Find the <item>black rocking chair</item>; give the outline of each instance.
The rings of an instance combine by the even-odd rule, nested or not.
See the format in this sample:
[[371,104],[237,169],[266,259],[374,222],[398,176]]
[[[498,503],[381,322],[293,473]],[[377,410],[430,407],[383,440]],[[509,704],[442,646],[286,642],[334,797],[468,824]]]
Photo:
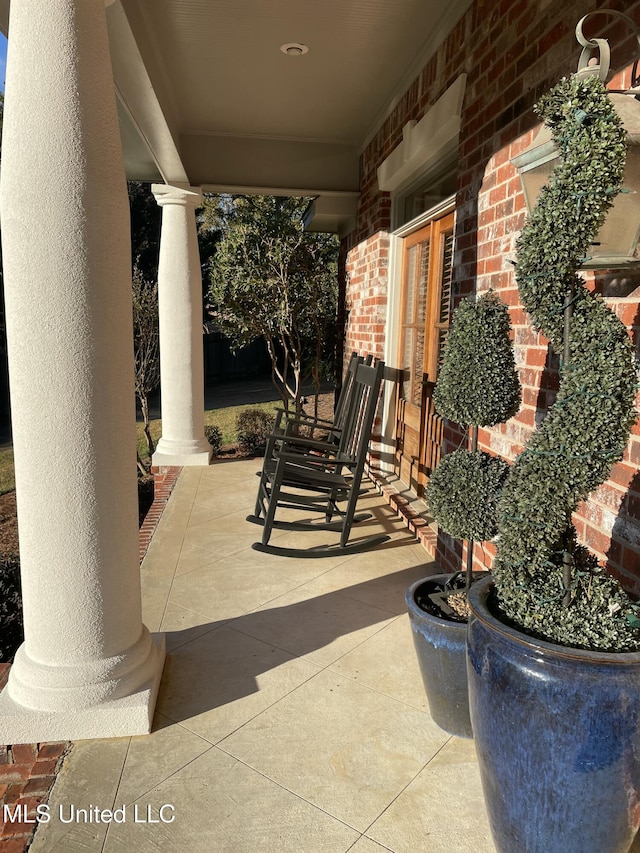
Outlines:
[[[283,556],[322,557],[337,553],[355,553],[386,541],[389,537],[383,534],[371,536],[349,545],[348,541],[353,524],[371,517],[369,513],[357,516],[355,512],[374,418],[385,364],[379,361],[375,366],[358,364],[348,399],[345,403],[346,411],[337,446],[325,441],[286,435],[275,435],[270,438],[261,475],[255,513],[247,519],[264,527],[262,542],[253,544],[254,549]],[[283,548],[268,544],[273,527],[294,530],[328,530],[340,532],[339,544],[307,549]],[[323,513],[324,521],[285,521],[276,519],[277,508]],[[347,501],[343,510],[337,506]]]
[[371,364],[373,358],[369,355],[365,359],[354,351],[350,358],[338,399],[335,406],[333,418],[331,421],[303,413],[296,414],[286,409],[278,409],[273,432],[277,435],[284,434],[288,436],[300,435],[329,442],[337,446],[349,415],[351,398],[358,364]]

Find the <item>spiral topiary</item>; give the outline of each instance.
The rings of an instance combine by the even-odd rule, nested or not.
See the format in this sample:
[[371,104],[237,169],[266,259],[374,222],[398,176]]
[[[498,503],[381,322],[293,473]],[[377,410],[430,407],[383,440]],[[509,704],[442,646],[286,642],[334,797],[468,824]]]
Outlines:
[[563,305],[568,287],[573,284],[575,295],[570,326],[570,361],[561,368],[561,380],[556,402],[511,468],[500,499],[498,552],[493,570],[501,609],[508,618],[529,632],[560,644],[597,649],[640,649],[633,604],[616,581],[579,550],[570,604],[564,607],[561,556],[563,536],[580,501],[607,479],[613,463],[622,457],[635,418],[634,403],[636,384],[632,345],[625,328],[600,297],[589,292],[576,274],[622,183],[626,151],[625,132],[604,87],[597,77],[572,77],[561,81],[535,108],[551,129],[561,158],[521,234],[517,246],[516,278],[523,305],[530,315],[534,326],[548,338],[557,353],[563,347]]

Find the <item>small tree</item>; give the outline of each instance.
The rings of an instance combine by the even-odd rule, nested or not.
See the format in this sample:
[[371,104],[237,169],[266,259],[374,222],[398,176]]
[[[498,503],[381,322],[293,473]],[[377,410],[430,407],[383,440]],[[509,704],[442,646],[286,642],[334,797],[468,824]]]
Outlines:
[[209,199],[208,217],[212,228],[220,228],[222,235],[210,264],[210,298],[212,315],[237,349],[262,336],[266,342],[272,365],[272,380],[286,407],[292,400],[298,412],[301,406],[301,388],[306,356],[311,354],[311,374],[318,376],[323,353],[320,343],[335,324],[337,296],[337,264],[338,242],[333,235],[304,233],[301,218],[307,203],[305,199],[253,196],[217,196]]
[[507,308],[492,290],[475,300],[465,300],[457,307],[446,343],[443,361],[434,393],[435,408],[441,416],[472,427],[469,450],[461,449],[445,456],[433,473],[424,494],[431,512],[442,529],[454,537],[467,539],[467,589],[471,580],[473,541],[492,538],[497,533],[497,503],[509,466],[504,460],[477,449],[478,426],[491,426],[507,420],[517,412],[520,404],[521,387],[515,366],[513,349],[509,334],[510,324]]
[[141,408],[149,456],[153,455],[154,445],[150,430],[148,395],[157,388],[160,380],[159,345],[158,284],[146,279],[136,264],[134,268],[132,282],[135,374],[135,392]]

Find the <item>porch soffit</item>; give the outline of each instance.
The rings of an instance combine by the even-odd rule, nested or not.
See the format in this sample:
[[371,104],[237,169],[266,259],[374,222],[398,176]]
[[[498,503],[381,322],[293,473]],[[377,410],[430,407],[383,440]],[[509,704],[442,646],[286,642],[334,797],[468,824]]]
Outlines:
[[[317,3],[288,0],[118,0],[107,8],[115,83],[119,101],[125,162],[130,179],[189,183],[208,189],[299,192],[312,195],[358,191],[358,154],[391,109],[473,0],[323,0]],[[287,42],[301,42],[310,48],[305,56],[287,56],[278,49]],[[0,28],[7,32],[9,0],[0,0]]]

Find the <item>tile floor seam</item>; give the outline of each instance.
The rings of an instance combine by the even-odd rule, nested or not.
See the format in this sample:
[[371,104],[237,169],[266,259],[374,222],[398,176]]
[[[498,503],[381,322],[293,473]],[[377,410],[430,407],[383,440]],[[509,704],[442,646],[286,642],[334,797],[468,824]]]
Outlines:
[[425,708],[421,708],[406,701],[393,696],[377,688],[367,684],[351,676],[347,673],[340,672],[332,669],[333,663],[324,668],[330,671],[333,675],[338,675],[362,687],[364,687],[376,694],[399,704],[407,708],[427,715],[431,720],[429,713]]
[[402,613],[399,614],[393,611],[374,603],[364,602],[360,599],[352,595],[346,594],[344,590],[337,589],[332,593],[353,602],[364,604],[369,607],[377,609],[384,613],[388,613],[390,617],[396,618],[404,614]]
[[[304,654],[299,654],[272,642],[263,639],[240,629],[233,629],[248,636],[252,639],[265,643],[281,651],[291,655],[295,658],[306,662],[315,663],[311,660],[305,655],[318,651],[316,648],[312,651]],[[320,667],[323,670],[329,669],[345,656],[349,654],[374,637],[388,625],[383,625],[370,635],[354,645],[352,648],[342,654],[330,663]],[[393,622],[403,614],[400,614],[390,621]],[[347,636],[343,634],[339,637]]]
[[362,832],[359,839],[356,840],[353,845],[351,845],[345,853],[350,853],[355,847],[359,843],[364,839],[373,843],[377,845],[390,853],[395,853],[392,848],[390,848],[373,839],[370,838],[363,833]]
[[[252,550],[251,546],[240,547],[237,551],[232,551],[216,558],[212,561],[180,573],[180,577],[186,576],[194,572],[223,561],[231,557],[237,557],[241,552]],[[193,545],[193,547],[206,552],[208,549],[202,546]],[[184,539],[181,548],[184,547]]]
[[[217,557],[211,561],[196,567],[180,573],[179,577],[185,577],[193,572],[213,566],[226,560],[232,557],[237,558],[239,554],[243,553],[245,551],[252,551],[251,545],[247,547],[243,547],[238,550],[227,553],[222,556]],[[209,550],[201,546],[192,546],[204,551]]]
[[[241,547],[236,551],[232,551],[217,558],[201,566],[180,573],[181,577],[205,567],[223,561],[229,557],[235,556],[244,551],[253,551],[253,544]],[[348,562],[360,556],[362,552],[348,553],[343,555],[344,559],[332,566],[324,572],[320,572],[316,577],[320,577],[327,572],[343,566]],[[283,536],[291,531],[283,530],[274,530],[274,536]],[[187,532],[190,528],[186,526],[181,546],[181,550],[184,545],[184,541]],[[335,553],[328,553],[327,557],[335,559]],[[194,546],[204,551],[209,550],[202,546]],[[221,518],[227,517],[223,516],[212,520],[217,522]],[[321,561],[322,557],[316,558]],[[203,521],[198,524],[204,524]],[[233,512],[228,515],[233,515]]]
[[[116,807],[117,796],[121,784],[131,746],[131,738],[129,738],[126,750],[123,759],[117,784],[116,783],[112,805],[112,812]],[[101,848],[100,853],[104,853],[111,825],[110,822],[107,826]]]
[[[292,660],[300,660],[306,663],[310,663],[318,668],[318,672],[327,668],[327,666],[322,666],[310,660],[304,656],[278,645],[275,643],[265,640],[239,628],[234,628],[230,622],[226,627],[230,627],[234,630],[253,640],[264,644],[285,654],[290,656]],[[237,617],[240,619],[244,617]]]
[[[338,662],[372,639],[379,633],[403,617],[404,614],[397,614],[394,618],[345,652],[329,664],[321,665],[303,655],[298,654],[274,643],[255,636],[239,628],[233,628],[232,622],[227,623],[226,627],[231,627],[238,632],[252,639],[265,644],[292,657],[292,659],[300,660],[318,667],[318,672],[291,689],[288,693],[282,696],[268,707],[269,709],[296,691],[308,681],[314,678],[322,672],[328,671],[332,674],[342,677],[381,696],[389,699],[413,710],[426,713],[423,709],[392,696],[345,673],[332,669]],[[250,721],[245,721],[242,726],[225,736],[222,740],[230,736]],[[268,709],[264,708],[251,719],[255,719]],[[201,634],[195,640],[200,639]],[[244,617],[236,617],[240,619]]]
[[[263,708],[249,719],[246,720],[232,731],[226,734],[214,744],[235,759],[236,757],[226,751],[221,745],[228,739],[265,713],[271,710],[323,673],[327,672],[334,676],[340,677],[364,689],[404,707],[425,715],[430,718],[427,711],[417,707],[354,679],[343,673],[337,672],[331,669],[331,664],[322,667],[298,655],[292,655],[293,658],[304,661],[318,667],[318,672],[314,673],[279,697],[269,705]],[[440,747],[419,772],[421,772],[440,751],[444,747]],[[450,736],[444,744],[448,743],[451,738]],[[279,650],[291,654],[280,648]]]
[[[394,797],[363,832],[365,836],[382,817],[416,780],[432,762],[455,737],[449,736],[444,742],[424,764],[406,784]],[[374,838],[367,836],[371,841],[377,844],[381,843]]]
[[[228,738],[235,734],[247,725],[257,719],[264,713],[280,703],[301,687],[327,669],[327,667],[322,667],[297,655],[288,652],[262,640],[257,641],[290,655],[291,660],[303,660],[307,664],[316,667],[317,671],[311,674],[296,686],[292,688],[269,704],[247,719],[231,731],[222,736],[219,740],[215,741],[210,740],[203,735],[189,728],[184,721],[177,720],[172,717],[166,712],[162,712],[162,715],[175,724],[183,728],[191,734],[194,734],[213,746],[218,747]],[[236,760],[236,758],[222,749],[223,752]],[[257,638],[244,634],[255,640]]]
[[[201,570],[214,565],[219,562],[224,561],[227,557],[231,556],[235,556],[235,552],[234,554],[230,554],[218,557],[210,562],[207,562],[185,571],[181,571],[178,577],[186,577],[194,572]],[[200,546],[193,546],[194,548],[198,548],[199,550],[206,551],[207,550]],[[177,562],[179,565],[179,557]]]
[[[224,742],[240,731],[267,711],[272,709],[312,680],[326,671],[357,684],[361,688],[381,696],[390,701],[416,712],[424,714],[429,717],[428,712],[416,707],[367,685],[356,681],[341,673],[336,673],[326,666],[289,691],[249,720],[245,721],[232,732],[228,733],[216,743],[217,748],[234,760],[238,761],[293,794],[358,832],[364,836],[427,767],[453,739],[453,736],[449,736],[427,761],[422,764],[419,768],[364,830],[352,826],[336,816],[291,790],[274,779],[246,762],[224,748]],[[374,839],[369,839],[378,844]]]
[[351,830],[362,835],[362,831],[348,823],[343,819],[333,814],[326,809],[308,799],[270,776],[266,773],[254,767],[243,760],[233,755],[217,745],[216,748],[225,755],[254,773],[291,795],[346,827]]
[[[184,646],[201,639],[211,633],[229,625],[231,619],[222,621],[218,620],[215,626],[203,631],[195,637],[183,641],[167,650],[167,656],[173,653]],[[197,616],[202,616],[204,615],[174,602],[173,601],[172,606],[183,610],[187,613]],[[162,633],[173,633],[171,629],[163,628],[162,623],[158,631]],[[202,626],[191,626],[189,630],[195,627],[204,627]]]
[[[213,744],[236,760],[239,760],[221,747],[224,741],[228,739],[268,711],[274,708],[302,687],[326,670],[326,667],[320,667],[312,662],[305,660],[305,663],[309,663],[313,666],[317,667],[318,671],[308,676],[301,682],[287,691],[265,707],[260,710],[251,717],[243,722],[234,729],[226,734]],[[292,659],[301,660],[299,656],[293,655]]]
[[[146,797],[163,784],[190,765],[217,747],[213,744],[200,736],[197,736],[202,740],[209,745],[203,752],[189,760],[183,765],[175,769],[165,777],[159,780],[150,788],[136,795],[134,799],[127,801],[121,798],[124,805],[129,806],[134,804],[139,801],[142,797]],[[110,829],[111,824],[108,825]],[[192,731],[190,734],[194,734]]]
[[[205,519],[197,522],[193,524],[187,524],[187,529],[193,528],[202,525],[206,524],[208,520],[214,521],[213,520],[217,521],[243,512],[247,512],[247,514],[250,514],[248,510],[249,509],[245,510],[241,507],[225,513],[222,515],[216,515],[209,519]],[[203,512],[208,510],[200,510]]]
[[[288,595],[302,588],[309,583],[327,574],[343,565],[344,564],[340,563],[311,578],[306,579],[296,586],[292,587],[284,593],[280,593],[272,598],[268,599],[258,606],[250,610],[241,613],[226,620],[226,625],[241,619],[253,614],[261,612],[261,609],[283,597]],[[194,571],[198,571],[226,559],[229,554],[211,563],[204,564],[195,569],[179,574],[180,578],[185,577]],[[208,615],[184,606],[173,602],[173,606],[180,607],[186,611],[194,613],[200,617],[210,619]],[[353,559],[356,555],[352,555],[347,559]],[[376,607],[376,605],[367,605],[369,606]],[[348,599],[358,601],[359,600],[358,599]],[[377,608],[384,611],[384,608]]]

